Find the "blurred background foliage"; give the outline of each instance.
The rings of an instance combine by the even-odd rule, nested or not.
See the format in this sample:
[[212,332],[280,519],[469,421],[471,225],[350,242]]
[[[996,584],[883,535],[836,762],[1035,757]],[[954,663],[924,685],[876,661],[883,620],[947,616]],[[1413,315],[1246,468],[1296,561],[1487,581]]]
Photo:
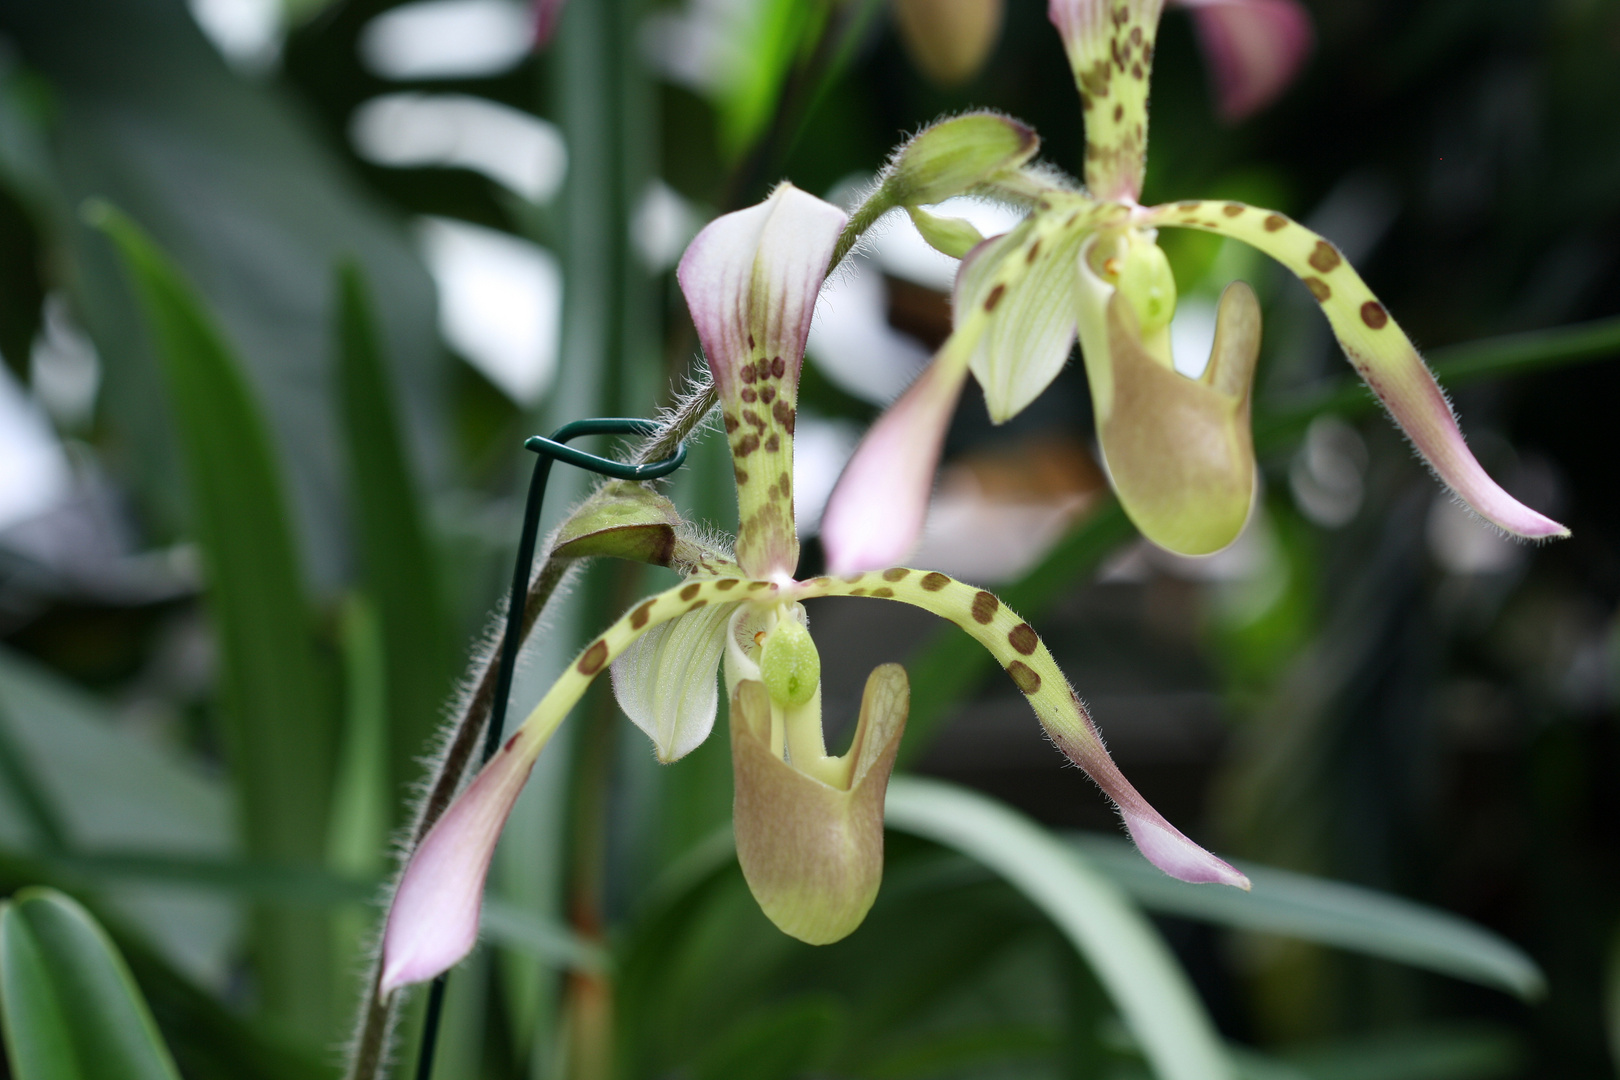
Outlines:
[[[1300,79],[1264,114],[1220,124],[1188,16],[1166,15],[1155,74],[1148,198],[1237,197],[1292,214],[1337,242],[1449,380],[1475,452],[1515,495],[1572,526],[1573,540],[1538,548],[1509,545],[1456,509],[1357,390],[1305,291],[1244,251],[1199,234],[1166,236],[1182,296],[1177,358],[1196,358],[1227,280],[1251,280],[1268,316],[1256,409],[1266,495],[1239,545],[1212,560],[1176,560],[1141,545],[1105,493],[1078,367],[1013,423],[994,429],[972,393],[959,410],[921,562],[988,584],[1037,624],[1144,793],[1199,840],[1260,867],[1251,897],[1176,886],[1121,850],[1104,802],[1045,745],[1020,698],[955,633],[884,605],[813,604],[831,722],[851,716],[870,667],[899,659],[914,678],[908,767],[995,797],[897,780],[886,887],[867,925],[843,944],[815,951],[777,934],[752,905],[729,850],[730,772],[723,738],[660,769],[599,687],[543,759],[498,855],[483,948],[452,976],[438,1077],[1141,1076],[1212,1021],[1238,1075],[1277,1078],[1604,1076],[1620,1050],[1620,536],[1616,329],[1620,295],[1620,6],[1608,0],[1311,3],[1318,44]],[[524,436],[590,414],[649,415],[694,362],[696,343],[670,269],[707,218],[758,199],[781,177],[833,200],[857,191],[903,134],[953,110],[992,106],[1035,125],[1052,164],[1078,172],[1079,112],[1060,44],[1038,0],[976,5],[924,0],[573,0],[544,50],[517,0],[0,0],[0,890],[31,889],[0,911],[0,972],[10,1067],[22,1069],[18,1003],[64,1000],[44,954],[123,1009],[117,1036],[162,1076],[287,1078],[337,1075],[395,827],[468,650],[483,643],[516,538]],[[861,428],[945,334],[949,270],[897,223],[829,287],[806,366],[798,464],[805,531]],[[520,673],[513,711],[521,715],[580,640],[649,584],[642,571],[599,565],[551,609]],[[735,525],[724,446],[699,444],[671,493],[692,519]],[[921,30],[967,9],[985,59],[942,57]],[[549,519],[589,488],[558,472]],[[1178,1075],[1221,1075],[1214,1057]]]

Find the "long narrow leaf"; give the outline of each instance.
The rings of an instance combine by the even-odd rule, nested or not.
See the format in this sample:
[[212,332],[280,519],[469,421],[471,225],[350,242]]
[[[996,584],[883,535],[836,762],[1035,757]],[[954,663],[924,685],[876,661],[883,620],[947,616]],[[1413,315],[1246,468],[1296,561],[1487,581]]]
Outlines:
[[378,610],[386,660],[389,768],[395,804],[402,807],[410,786],[420,781],[420,763],[440,718],[439,705],[452,685],[456,653],[425,518],[411,468],[368,294],[359,268],[351,262],[338,273],[338,396],[351,472],[351,491],[366,591]]
[[126,965],[103,930],[80,905],[54,890],[28,889],[0,908],[0,1014],[10,1066],[17,1080],[178,1080],[179,1075],[148,1009]]
[[1125,840],[1102,836],[1073,835],[1069,842],[1098,870],[1138,902],[1155,911],[1327,944],[1416,966],[1507,991],[1529,1001],[1542,996],[1546,982],[1534,961],[1510,941],[1458,916],[1385,893],[1264,866],[1239,864],[1254,885],[1250,893],[1200,888],[1170,879],[1142,860]]
[[913,777],[895,777],[887,794],[886,824],[959,851],[993,869],[1051,918],[1091,965],[1156,1072],[1165,1080],[1216,1080],[1234,1075],[1232,1066],[1197,995],[1157,931],[1111,882],[1090,868],[1069,844],[1019,813],[984,796],[950,784]]
[[[221,647],[226,744],[241,797],[246,837],[252,853],[273,860],[317,862],[323,859],[331,789],[336,727],[330,681],[313,651],[312,622],[274,453],[254,397],[220,334],[172,265],[132,221],[106,204],[95,204],[90,216],[115,242],[144,311],[163,367],[189,481],[193,526],[202,546],[210,610]],[[326,935],[306,915],[262,915],[258,928],[258,959],[268,1005],[310,1036],[327,1037],[327,1001],[318,988],[326,982]]]

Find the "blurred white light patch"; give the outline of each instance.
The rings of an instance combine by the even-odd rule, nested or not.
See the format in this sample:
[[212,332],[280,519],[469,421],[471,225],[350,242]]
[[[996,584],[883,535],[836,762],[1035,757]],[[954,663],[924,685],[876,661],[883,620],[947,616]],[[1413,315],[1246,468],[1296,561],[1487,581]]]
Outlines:
[[439,325],[446,341],[515,402],[527,408],[536,403],[549,385],[557,363],[563,285],[557,261],[546,249],[508,234],[455,220],[430,217],[420,220],[419,235],[429,268],[439,288]]
[[555,126],[528,113],[475,96],[455,94],[394,93],[374,98],[357,108],[350,125],[351,138],[360,156],[376,164],[394,167],[459,167],[479,172],[535,204],[549,201],[560,189],[566,175],[568,157],[565,143]]
[[746,50],[760,38],[759,22],[768,15],[768,6],[755,0],[690,0],[680,7],[665,7],[650,12],[642,25],[638,43],[645,61],[671,82],[707,95],[722,92],[753,66]]
[[193,18],[205,35],[233,67],[249,73],[261,73],[273,68],[280,56],[283,27],[283,5],[281,0],[189,0],[188,5]]
[[43,514],[67,499],[72,487],[72,471],[64,450],[43,411],[19,384],[6,366],[0,363],[0,531]]
[[33,343],[30,355],[30,384],[35,395],[60,428],[70,430],[86,428],[92,418],[101,380],[101,364],[92,342],[73,320],[63,296],[53,293],[46,299],[42,330]]
[[703,225],[702,219],[684,198],[661,180],[655,179],[649,184],[635,210],[631,222],[631,241],[645,268],[654,273],[661,273],[675,266],[688,245]]
[[1364,494],[1364,475],[1368,462],[1368,453],[1364,440],[1354,428],[1337,417],[1319,416],[1310,424],[1303,442],[1290,465],[1290,487],[1296,505],[1310,521],[1327,528],[1338,528],[1350,522],[1361,508]]
[[1215,336],[1217,305],[1209,300],[1200,298],[1183,298],[1178,301],[1170,327],[1171,346],[1175,369],[1182,374],[1195,379],[1201,377],[1208,363]]
[[880,270],[870,259],[859,253],[850,256],[822,289],[808,337],[807,351],[820,372],[844,391],[871,403],[885,405],[899,396],[929,360],[929,352],[920,341],[893,328],[888,321],[888,289]]
[[397,80],[472,78],[502,74],[519,64],[531,49],[534,32],[532,17],[527,6],[517,0],[423,0],[388,10],[365,24],[358,45],[365,67],[381,77]]
[[1464,575],[1500,573],[1514,568],[1527,554],[1526,546],[1509,539],[1493,526],[1485,522],[1448,492],[1439,492],[1432,503],[1426,525],[1427,542],[1432,555],[1442,568],[1453,574]]
[[860,439],[862,429],[851,421],[825,418],[800,410],[796,421],[794,435],[794,512],[800,536],[815,535],[831,492]]
[[[885,215],[870,244],[878,262],[888,274],[949,294],[952,290],[959,261],[936,250],[925,241],[904,211],[897,210]],[[935,216],[967,220],[986,238],[1008,232],[1026,216],[1022,211],[997,203],[962,195],[927,208]]]

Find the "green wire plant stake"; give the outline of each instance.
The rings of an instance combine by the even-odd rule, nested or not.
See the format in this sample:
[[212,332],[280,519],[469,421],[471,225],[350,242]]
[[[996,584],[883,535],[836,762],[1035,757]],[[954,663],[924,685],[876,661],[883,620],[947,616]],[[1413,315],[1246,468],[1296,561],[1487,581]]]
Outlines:
[[[660,427],[654,420],[604,417],[574,421],[559,428],[550,437],[532,436],[523,445],[538,456],[529,485],[498,662],[495,696],[482,743],[480,766],[487,764],[501,742],[517,657],[522,643],[525,610],[546,487],[553,463],[558,460],[616,480],[638,482],[666,477],[684,465],[688,451],[684,441],[677,444],[670,456],[645,464],[624,463],[578,450],[565,444],[576,438],[592,435],[617,435],[652,436]],[[417,1080],[430,1080],[447,983],[447,971],[434,978],[430,989],[416,1072]]]

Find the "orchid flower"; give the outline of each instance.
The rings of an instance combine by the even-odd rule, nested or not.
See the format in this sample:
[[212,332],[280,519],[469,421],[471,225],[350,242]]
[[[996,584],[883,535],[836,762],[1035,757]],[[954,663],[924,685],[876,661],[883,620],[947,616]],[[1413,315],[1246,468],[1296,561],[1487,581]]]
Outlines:
[[[1518,503],[1489,478],[1468,450],[1449,403],[1408,338],[1332,243],[1279,213],[1234,202],[1184,201],[1149,208],[1138,204],[1146,161],[1148,85],[1162,0],[1050,0],[1049,16],[1061,34],[1079,91],[1086,134],[1084,190],[1027,167],[1001,194],[1030,204],[1031,213],[1009,233],[975,244],[963,259],[955,282],[953,331],[928,369],[872,428],[848,465],[824,513],[821,532],[834,574],[884,566],[905,556],[919,537],[946,427],[969,372],[980,382],[992,420],[999,423],[1018,413],[1058,375],[1078,336],[1092,393],[1097,434],[1112,483],[1126,513],[1148,539],[1178,554],[1209,554],[1234,541],[1249,515],[1256,483],[1248,405],[1261,328],[1258,305],[1246,285],[1234,284],[1221,299],[1213,356],[1200,379],[1179,375],[1171,357],[1169,327],[1176,303],[1175,281],[1157,239],[1158,228],[1192,228],[1244,241],[1272,257],[1298,276],[1321,307],[1351,363],[1442,481],[1483,518],[1509,533],[1536,539],[1568,535],[1562,526]],[[1304,46],[1309,33],[1278,0],[1201,0],[1190,5],[1234,72],[1268,53],[1253,37],[1270,35],[1276,51]],[[1254,94],[1288,65],[1280,65],[1241,93]]]
[[819,654],[808,632],[803,600],[831,596],[866,597],[915,605],[958,625],[993,654],[1028,700],[1052,740],[1112,798],[1137,846],[1152,863],[1181,880],[1248,886],[1243,875],[1178,832],[1137,793],[1108,756],[1092,720],[1034,630],[990,593],[939,574],[897,566],[867,573],[795,580],[798,544],[793,515],[793,443],[800,367],[814,304],[846,220],[841,210],[783,183],[763,204],[718,218],[698,234],[677,271],[713,376],[734,464],[740,523],[734,563],[711,551],[680,585],[641,601],[585,648],[424,839],[401,878],[384,932],[382,990],[432,978],[458,961],[475,943],[483,884],[497,837],[539,753],[592,681],[611,668],[617,697],[630,719],[650,737],[659,761],[677,760],[708,737],[717,714],[716,671],[722,669],[728,693],[735,782],[734,825],[739,863],[762,910],[784,931],[811,944],[837,941],[858,926],[875,898],[882,872],[882,801],[907,714],[909,685],[898,665],[882,665],[870,677],[851,747],[841,756],[828,754],[823,736]]

